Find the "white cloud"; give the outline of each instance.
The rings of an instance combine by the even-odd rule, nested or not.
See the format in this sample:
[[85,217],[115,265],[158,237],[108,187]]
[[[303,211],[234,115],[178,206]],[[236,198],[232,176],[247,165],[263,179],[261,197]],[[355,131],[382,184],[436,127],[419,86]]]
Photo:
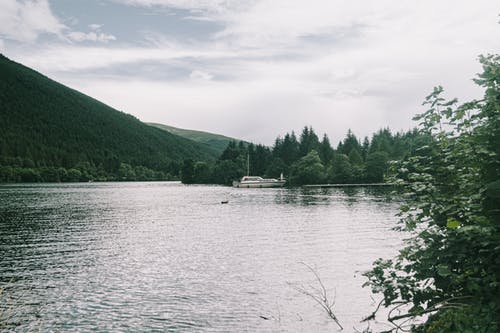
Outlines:
[[211,74],[203,71],[197,70],[195,70],[190,73],[190,78],[194,80],[210,80],[214,77]]
[[62,31],[66,28],[53,14],[47,0],[29,0],[25,1],[7,0],[0,1],[0,34],[3,38],[23,42],[34,42],[40,34],[47,33],[61,36]]
[[102,32],[101,29],[103,25],[94,23],[87,26],[93,31],[91,31],[86,33],[78,31],[73,31],[66,33],[66,37],[75,42],[80,42],[89,41],[94,42],[107,43],[110,41],[116,41],[116,36]]
[[[325,1],[273,0],[245,1],[115,0],[128,5],[150,7],[161,6],[188,10],[189,17],[217,22],[220,30],[204,41],[193,42],[148,33],[148,45],[121,44],[112,46],[46,45],[33,52],[17,53],[18,60],[70,85],[144,120],[162,122],[183,127],[213,131],[270,144],[275,135],[310,124],[320,132],[327,132],[334,143],[351,127],[359,136],[368,135],[381,127],[389,126],[396,130],[409,128],[414,113],[419,112],[422,99],[435,85],[442,84],[451,95],[465,99],[478,97],[480,93],[469,80],[481,69],[475,58],[482,53],[499,52],[497,1],[479,0],[475,2],[384,0],[374,2],[329,0]],[[162,71],[162,65],[182,67],[183,79],[163,77],[152,80],[133,68],[140,63],[148,63]],[[73,40],[114,40],[101,32],[101,24],[91,24],[89,33],[69,32]],[[133,77],[123,75],[123,66],[137,74]],[[109,69],[106,79],[101,75],[102,69]]]
[[146,47],[115,47],[111,48],[104,46],[87,46],[83,47],[78,45],[52,45],[45,48],[41,48],[37,53],[27,52],[21,52],[17,54],[17,59],[27,65],[33,67],[46,73],[53,73],[69,71],[87,71],[105,68],[111,66],[130,65],[137,62],[141,62],[154,61],[168,63],[174,62],[180,59],[197,59],[201,61],[206,61],[212,59],[224,59],[236,57],[236,53],[231,51],[189,48],[184,46],[172,43],[164,46],[160,46],[152,48]]
[[[48,0],[28,0],[24,1],[16,0],[2,0],[0,3],[0,37],[9,40],[34,43],[40,35],[45,33],[56,35],[62,40],[68,39],[75,42],[90,41],[106,43],[117,39],[114,35],[104,33],[100,31],[102,25],[98,24],[92,24],[88,26],[92,31],[87,33],[76,31],[72,31],[65,25],[52,12]],[[69,18],[70,23],[74,24],[76,20],[75,18]]]
[[[352,128],[358,135],[369,135],[379,128],[386,126],[387,111],[379,98],[370,96],[349,100],[340,99],[336,100],[312,98],[307,89],[307,85],[299,82],[275,81],[234,82],[230,84],[214,81],[186,81],[175,83],[151,81],[125,80],[119,84],[120,89],[116,89],[117,83],[114,79],[102,78],[92,81],[79,80],[67,81],[69,85],[101,100],[120,110],[137,115],[144,121],[153,121],[188,128],[211,131],[271,145],[276,136],[292,130],[299,131],[305,125],[312,125],[318,133],[327,133],[334,143],[344,136],[348,128]],[[408,128],[410,122],[406,115],[408,110],[398,110],[400,114],[392,117],[393,129]]]
[[90,24],[89,27],[91,30],[99,30],[101,29],[103,25],[101,24]]
[[168,7],[192,10],[195,11],[208,11],[213,13],[222,11],[233,7],[240,6],[243,2],[253,3],[253,0],[247,1],[238,1],[216,0],[113,0],[114,2],[128,5],[149,7],[156,6]]
[[440,43],[462,45],[473,42],[475,46],[483,44],[485,35],[487,41],[492,41],[487,32],[496,33],[498,29],[498,13],[500,8],[495,0],[480,0],[472,2],[459,2],[452,0],[443,0],[439,1],[425,0],[418,1],[402,0],[355,1],[349,0],[311,0],[306,3],[302,0],[263,0],[241,1],[206,0],[113,0],[116,2],[129,5],[151,7],[158,6],[190,10],[195,15],[191,17],[216,21],[225,27],[214,36],[217,42],[227,44],[237,48],[244,47],[269,48],[273,49],[295,47],[309,38],[320,37],[329,37],[329,49],[335,49],[339,46],[358,47],[361,43],[368,47],[379,44],[407,46],[414,43],[414,49],[426,43],[433,45]]
[[116,40],[116,37],[110,34],[106,34],[98,31],[93,31],[86,33],[75,31],[67,33],[67,37],[73,41],[78,42],[89,41],[107,43],[107,42]]

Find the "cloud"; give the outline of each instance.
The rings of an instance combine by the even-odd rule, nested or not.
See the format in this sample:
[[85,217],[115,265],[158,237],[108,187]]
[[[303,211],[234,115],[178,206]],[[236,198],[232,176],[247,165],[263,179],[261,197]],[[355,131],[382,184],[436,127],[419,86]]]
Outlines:
[[[137,115],[144,121],[154,121],[180,127],[211,131],[270,145],[278,134],[283,134],[291,130],[300,131],[304,125],[312,125],[318,133],[327,133],[334,143],[344,136],[348,128],[352,128],[358,136],[369,135],[379,128],[387,125],[387,111],[379,98],[372,96],[368,96],[351,100],[332,100],[313,98],[300,82],[278,81],[233,82],[229,84],[218,81],[153,82],[130,78],[119,83],[120,89],[116,89],[117,81],[111,78],[100,78],[92,81],[80,80],[68,80],[67,84],[101,100],[120,110]],[[408,110],[400,109],[396,115],[392,117],[392,124],[394,129],[409,128],[410,120],[406,115]]]
[[221,0],[139,0],[111,0],[113,2],[129,6],[144,7],[152,9],[164,8],[168,8],[184,10],[188,14],[184,17],[186,20],[205,21],[223,23],[227,21],[227,19],[236,13],[240,12],[252,7],[258,0],[233,1]]
[[103,25],[101,24],[90,24],[89,27],[91,30],[99,30],[101,29]]
[[[233,8],[239,5],[245,1],[238,1],[216,0],[146,0],[111,0],[117,3],[128,5],[137,6],[150,7],[157,6],[184,9],[195,11],[206,11],[214,13],[219,12],[228,8]],[[250,3],[255,2],[251,0],[247,2]]]
[[[180,44],[170,43],[165,45],[159,45],[154,47],[134,46],[120,46],[116,47],[98,46],[63,45],[51,45],[40,49],[35,53],[27,51],[22,51],[17,54],[17,59],[27,65],[47,73],[89,71],[115,66],[125,65],[129,66],[135,63],[148,62],[157,62],[167,64],[182,64],[193,67],[193,58],[202,63],[209,63],[212,61],[218,61],[230,59],[238,56],[238,54],[229,50],[220,50],[205,48],[196,48]],[[212,71],[200,69],[207,73]]]
[[[25,1],[13,0],[2,0],[0,3],[0,37],[5,39],[23,43],[35,43],[41,34],[49,34],[56,35],[61,41],[68,40],[76,42],[89,41],[105,43],[116,40],[116,36],[99,31],[103,25],[97,24],[92,24],[88,26],[92,31],[86,33],[78,31],[71,31],[65,24],[61,23],[60,19],[53,14],[49,4],[48,0],[29,0]],[[69,18],[70,21],[76,21],[76,18]]]
[[73,41],[78,42],[88,41],[105,43],[116,40],[116,37],[110,34],[106,34],[98,31],[93,31],[86,33],[75,31],[71,32],[69,32],[66,36]]
[[23,42],[34,42],[40,34],[46,33],[61,36],[62,31],[66,28],[53,14],[47,0],[30,0],[26,1],[2,0],[0,3],[0,36],[6,39]]
[[190,78],[196,80],[211,80],[213,77],[214,76],[206,72],[198,70],[195,70],[190,73]]
[[92,30],[86,33],[78,31],[73,31],[66,33],[66,37],[75,42],[80,42],[89,41],[94,42],[107,43],[111,41],[115,41],[117,38],[113,35],[104,33],[100,30],[104,25],[94,23],[87,26]]
[[[311,124],[318,132],[327,132],[334,143],[350,128],[359,136],[369,135],[381,127],[389,126],[397,130],[410,128],[412,116],[419,111],[422,98],[437,84],[443,84],[451,95],[466,99],[479,97],[480,93],[470,80],[481,69],[475,58],[482,53],[499,52],[497,1],[480,0],[476,2],[380,0],[376,2],[330,0],[326,1],[270,0],[244,1],[117,0],[113,1],[134,7],[141,6],[153,11],[159,7],[183,9],[175,15],[185,15],[186,20],[175,21],[189,31],[192,19],[214,21],[218,28],[208,37],[190,39],[149,31],[141,45],[129,41],[96,45],[45,44],[37,47],[37,52],[21,49],[16,54],[18,60],[143,120],[163,122],[178,126],[213,131],[270,144],[276,135]],[[111,41],[113,36],[101,32],[102,24],[89,24],[90,32],[68,32],[68,37],[74,40]]]
[[224,28],[213,36],[217,42],[225,42],[237,47],[273,47],[289,47],[316,39],[321,44],[326,38],[334,49],[338,43],[345,47],[347,42],[352,42],[354,47],[367,42],[372,45],[376,43],[394,44],[403,41],[432,42],[461,43],[463,39],[471,40],[476,37],[476,45],[480,45],[482,41],[477,39],[476,33],[479,29],[496,30],[498,6],[495,0],[482,0],[458,3],[451,0],[445,0],[437,2],[431,0],[411,1],[379,0],[375,2],[344,0],[311,0],[306,3],[301,0],[262,0],[240,1],[212,0],[113,0],[115,2],[127,5],[147,7],[163,7],[189,10],[188,18],[216,21]]

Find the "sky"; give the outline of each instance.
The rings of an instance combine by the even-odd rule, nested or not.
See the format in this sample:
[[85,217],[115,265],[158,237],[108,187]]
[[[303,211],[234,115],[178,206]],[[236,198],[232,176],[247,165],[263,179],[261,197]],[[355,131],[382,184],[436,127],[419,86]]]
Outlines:
[[482,92],[471,80],[482,70],[477,58],[481,55],[500,51],[500,3],[496,0],[376,0],[244,0],[0,0],[0,52],[8,57],[143,121],[217,133],[271,146],[276,137],[293,130],[298,134],[304,126],[312,126],[320,136],[325,132],[333,143],[340,141],[350,128],[359,138],[370,136],[380,128],[389,127],[394,132],[414,128],[413,115],[424,111],[422,101],[435,85],[443,85],[448,97],[464,101],[482,96]]

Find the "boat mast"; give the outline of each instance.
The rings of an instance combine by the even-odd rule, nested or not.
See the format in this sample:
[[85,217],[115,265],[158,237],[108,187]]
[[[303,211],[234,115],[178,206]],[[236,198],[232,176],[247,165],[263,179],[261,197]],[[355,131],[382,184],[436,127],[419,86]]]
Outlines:
[[250,175],[249,170],[249,154],[247,154],[247,176],[249,176]]

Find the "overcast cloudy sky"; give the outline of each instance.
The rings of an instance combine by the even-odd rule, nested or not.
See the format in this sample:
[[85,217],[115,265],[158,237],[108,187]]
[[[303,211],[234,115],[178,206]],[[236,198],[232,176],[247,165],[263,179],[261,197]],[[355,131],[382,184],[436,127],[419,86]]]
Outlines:
[[327,133],[333,142],[340,140],[350,127],[360,138],[386,126],[396,131],[413,127],[411,117],[422,110],[421,102],[435,85],[442,84],[449,96],[465,99],[482,95],[471,80],[480,69],[477,59],[479,54],[496,53],[500,50],[499,2],[495,0],[412,0],[347,0],[250,0],[244,1],[212,0],[0,0],[0,52],[54,79],[145,121],[163,123],[179,127],[209,131],[271,145],[276,136],[292,130],[299,131],[305,125],[312,125],[319,134]]

